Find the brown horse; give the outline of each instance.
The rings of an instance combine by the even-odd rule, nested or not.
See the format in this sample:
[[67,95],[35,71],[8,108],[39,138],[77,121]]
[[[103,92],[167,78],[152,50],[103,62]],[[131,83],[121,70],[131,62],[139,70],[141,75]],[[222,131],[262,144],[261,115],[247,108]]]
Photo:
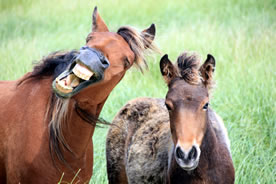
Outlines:
[[230,145],[226,129],[220,117],[208,106],[209,102],[209,91],[212,85],[212,78],[215,67],[215,60],[210,54],[203,65],[199,68],[199,60],[195,54],[189,55],[185,53],[178,58],[176,67],[171,63],[166,55],[161,59],[160,64],[161,72],[169,88],[166,99],[140,98],[131,101],[124,106],[116,116],[108,133],[106,145],[107,167],[109,183],[171,183],[175,184],[180,183],[190,183],[229,184],[234,183],[234,169],[230,152]]
[[88,182],[92,175],[93,161],[93,144],[91,140],[100,113],[106,100],[113,89],[123,77],[128,69],[134,65],[141,66],[145,60],[145,49],[154,50],[152,43],[155,33],[155,28],[153,24],[143,32],[139,32],[130,27],[122,27],[116,32],[110,32],[95,8],[93,14],[92,32],[87,36],[86,45],[78,51],[62,52],[56,52],[46,57],[35,67],[33,71],[24,75],[21,79],[14,81],[0,81],[0,183],[57,183],[63,174],[63,181],[72,181],[75,176],[74,182]]

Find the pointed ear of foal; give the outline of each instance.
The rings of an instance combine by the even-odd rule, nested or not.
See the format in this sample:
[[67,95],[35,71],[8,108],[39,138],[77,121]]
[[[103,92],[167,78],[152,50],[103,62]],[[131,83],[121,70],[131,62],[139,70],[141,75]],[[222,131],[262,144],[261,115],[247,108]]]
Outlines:
[[150,46],[155,37],[156,31],[156,29],[155,24],[150,24],[152,25],[148,28],[142,31],[142,34],[146,41],[145,46],[145,48],[151,47]]
[[169,59],[167,54],[163,56],[160,61],[160,70],[163,77],[166,83],[169,84],[173,78],[174,79],[177,75],[177,71],[176,69]]
[[100,16],[97,9],[97,5],[94,9],[94,11],[92,17],[92,32],[109,32],[109,31],[105,23],[101,17]]
[[204,85],[209,88],[211,87],[213,75],[215,70],[215,64],[216,66],[215,58],[210,54],[208,54],[207,57],[206,61],[204,63],[200,68],[199,70],[201,74]]

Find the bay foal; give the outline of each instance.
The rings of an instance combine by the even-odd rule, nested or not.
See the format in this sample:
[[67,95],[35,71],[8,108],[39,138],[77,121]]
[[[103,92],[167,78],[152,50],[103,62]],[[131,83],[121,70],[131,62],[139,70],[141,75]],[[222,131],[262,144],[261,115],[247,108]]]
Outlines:
[[226,129],[221,119],[209,106],[209,95],[213,80],[213,75],[215,68],[215,60],[213,56],[209,55],[203,65],[200,66],[200,61],[196,55],[185,53],[178,57],[176,65],[172,64],[166,55],[161,59],[160,64],[161,73],[169,88],[165,99],[143,98],[134,99],[126,104],[115,117],[108,133],[106,145],[107,167],[109,183],[113,184],[118,183],[127,183],[132,184],[137,183],[169,183],[176,184],[181,183],[196,184],[200,183],[209,184],[230,184],[234,183],[234,169],[230,152],[230,145]]

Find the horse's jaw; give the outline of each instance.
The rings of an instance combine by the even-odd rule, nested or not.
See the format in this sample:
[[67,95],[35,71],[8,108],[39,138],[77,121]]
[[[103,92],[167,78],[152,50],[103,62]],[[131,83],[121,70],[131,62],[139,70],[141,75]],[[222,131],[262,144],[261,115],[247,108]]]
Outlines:
[[109,67],[109,63],[107,59],[97,50],[86,47],[83,49],[81,49],[79,55],[76,56],[71,63],[68,68],[55,79],[52,84],[53,91],[55,92],[57,96],[64,98],[69,98],[83,90],[85,88],[100,81],[104,78],[104,73],[105,69]]

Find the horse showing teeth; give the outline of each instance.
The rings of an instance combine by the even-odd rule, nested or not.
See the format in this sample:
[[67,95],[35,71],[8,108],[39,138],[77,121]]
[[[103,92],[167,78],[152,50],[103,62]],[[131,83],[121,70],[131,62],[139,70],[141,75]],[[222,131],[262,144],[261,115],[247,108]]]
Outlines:
[[92,77],[94,73],[92,71],[82,64],[81,63],[77,63],[75,67],[73,69],[73,73],[78,77],[84,80],[89,80],[90,78],[91,77]]
[[58,90],[59,90],[64,93],[69,93],[73,91],[73,88],[70,86],[66,86],[66,81],[64,80],[57,80],[56,86]]
[[66,86],[74,87],[78,86],[80,82],[78,77],[76,75],[72,74],[71,74],[67,76],[66,79],[66,84],[65,82]]
[[71,83],[71,87],[75,87],[79,85],[80,81],[79,82],[79,78],[74,75],[74,77],[75,77]]

